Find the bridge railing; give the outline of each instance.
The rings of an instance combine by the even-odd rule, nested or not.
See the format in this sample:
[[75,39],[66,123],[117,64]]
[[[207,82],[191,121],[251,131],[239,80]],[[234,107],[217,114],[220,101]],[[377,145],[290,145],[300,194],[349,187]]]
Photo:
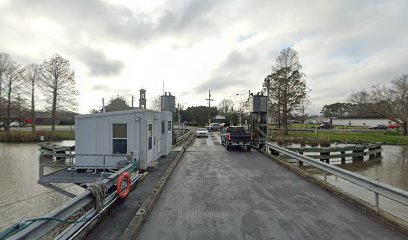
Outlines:
[[187,131],[182,135],[176,138],[176,143],[178,143],[184,140],[188,137],[191,132],[191,129],[190,129]]
[[[89,210],[75,221],[71,219],[80,211],[84,209],[95,201],[91,191],[88,189],[68,202],[54,210],[48,214],[31,223],[31,220],[23,222],[17,225],[17,232],[6,239],[39,239],[48,234],[51,230],[56,228],[63,222],[71,222],[71,225],[58,237],[62,239],[67,239],[67,236],[73,238],[78,234],[114,202],[117,200],[118,196],[116,191],[111,191],[106,197],[103,203],[102,212],[98,213],[94,207]],[[130,172],[133,166],[130,164],[102,181],[106,185],[107,189],[112,189],[117,182],[120,175],[124,172]],[[139,173],[132,177],[132,185],[137,181],[140,176]],[[76,222],[73,225],[72,222]]]
[[266,150],[271,153],[277,153],[285,155],[290,157],[298,161],[301,161],[307,164],[317,168],[323,171],[324,175],[324,181],[327,182],[327,173],[337,176],[345,180],[367,189],[374,192],[374,199],[376,210],[380,210],[379,203],[379,195],[383,196],[390,199],[400,203],[408,207],[408,192],[403,190],[370,178],[352,172],[329,164],[298,153],[276,145],[270,143],[266,143]]

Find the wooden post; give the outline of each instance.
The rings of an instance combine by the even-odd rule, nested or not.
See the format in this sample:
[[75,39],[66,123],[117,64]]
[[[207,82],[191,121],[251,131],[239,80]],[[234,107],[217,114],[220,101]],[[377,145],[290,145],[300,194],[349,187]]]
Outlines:
[[360,149],[362,148],[358,146],[355,147],[357,148],[352,151],[353,154],[357,154],[352,157],[353,161],[359,161],[364,160],[364,156],[362,155],[356,155],[359,154],[364,153],[364,149]]
[[[341,164],[345,164],[346,159],[345,156],[342,156],[341,159]],[[345,155],[345,151],[341,151],[341,154],[344,155]]]
[[379,142],[378,145],[376,149],[379,149],[380,151],[376,153],[376,157],[379,157],[377,158],[381,157],[382,147],[382,146]]
[[[373,159],[377,156],[376,155],[375,153],[369,153],[369,159]],[[368,151],[369,152],[373,151],[377,148],[373,147],[375,148],[371,147],[373,148],[369,148]]]

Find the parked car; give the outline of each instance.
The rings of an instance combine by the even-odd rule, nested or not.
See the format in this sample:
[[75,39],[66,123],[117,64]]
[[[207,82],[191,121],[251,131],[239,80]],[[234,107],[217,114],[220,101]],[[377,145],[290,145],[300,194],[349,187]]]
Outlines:
[[380,124],[380,125],[375,126],[371,127],[369,127],[369,129],[376,130],[384,130],[388,129],[388,126]]
[[394,129],[395,128],[399,128],[401,125],[398,123],[393,123],[395,124],[390,124],[389,123],[388,128]]
[[246,132],[244,128],[239,126],[228,126],[230,127],[223,128],[221,131],[221,143],[225,146],[226,150],[229,150],[234,147],[246,148],[247,151],[251,151],[251,147],[253,142],[252,136],[251,134]]
[[210,123],[210,125],[206,127],[209,131],[217,131],[221,129],[222,127],[222,125],[218,123]]
[[15,121],[10,123],[10,127],[21,127],[22,125],[22,123],[20,122]]
[[322,123],[324,124],[320,124],[318,127],[318,129],[333,129],[333,125],[329,123]]
[[208,137],[209,135],[209,133],[207,129],[205,128],[199,128],[198,130],[197,128],[196,135],[197,138],[202,137]]

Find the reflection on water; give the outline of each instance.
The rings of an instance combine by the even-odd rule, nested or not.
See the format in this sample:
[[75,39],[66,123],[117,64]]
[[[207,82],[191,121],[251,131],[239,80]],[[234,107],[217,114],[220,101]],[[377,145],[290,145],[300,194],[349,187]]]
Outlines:
[[[0,191],[0,232],[7,227],[24,219],[41,216],[49,212],[70,199],[70,198],[42,186],[37,183],[39,174],[39,147],[35,144],[20,144],[0,143],[0,187],[3,191]],[[61,185],[68,190],[77,194],[81,191],[80,187],[69,184]],[[74,141],[65,141],[61,144],[72,145]]]
[[[393,146],[387,145],[383,147],[382,158],[373,159],[362,162],[350,162],[339,166],[350,171],[355,172],[368,177],[404,190],[408,192],[408,146]],[[375,206],[374,194],[373,192],[344,180],[335,176],[329,176],[327,181],[345,191]],[[408,207],[407,207],[392,200],[380,196],[380,208],[408,222]],[[324,178],[321,174],[319,178]]]
[[393,146],[387,145],[383,146],[382,159],[378,159],[368,160],[364,162],[360,162],[349,164],[339,165],[343,168],[355,172],[359,173],[363,175],[380,181],[405,190],[408,191],[408,146]]

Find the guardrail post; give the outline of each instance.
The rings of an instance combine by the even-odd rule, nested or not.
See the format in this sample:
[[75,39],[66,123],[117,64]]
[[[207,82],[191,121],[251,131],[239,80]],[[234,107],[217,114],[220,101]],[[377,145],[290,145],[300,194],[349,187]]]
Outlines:
[[[303,166],[303,161],[298,160],[298,166]],[[299,154],[303,155],[303,152],[301,151],[299,151]]]
[[379,194],[376,192],[374,192],[375,198],[375,202],[376,210],[379,211],[380,210],[379,205]]
[[[341,164],[345,164],[346,160],[346,158],[347,157],[343,156],[341,158]],[[341,154],[344,155],[345,155],[346,152],[345,151],[341,151]]]
[[323,148],[322,150],[321,148],[320,154],[321,156],[320,161],[328,163],[330,163],[330,153],[329,149]]
[[324,181],[327,182],[327,173],[328,172],[324,171]]

